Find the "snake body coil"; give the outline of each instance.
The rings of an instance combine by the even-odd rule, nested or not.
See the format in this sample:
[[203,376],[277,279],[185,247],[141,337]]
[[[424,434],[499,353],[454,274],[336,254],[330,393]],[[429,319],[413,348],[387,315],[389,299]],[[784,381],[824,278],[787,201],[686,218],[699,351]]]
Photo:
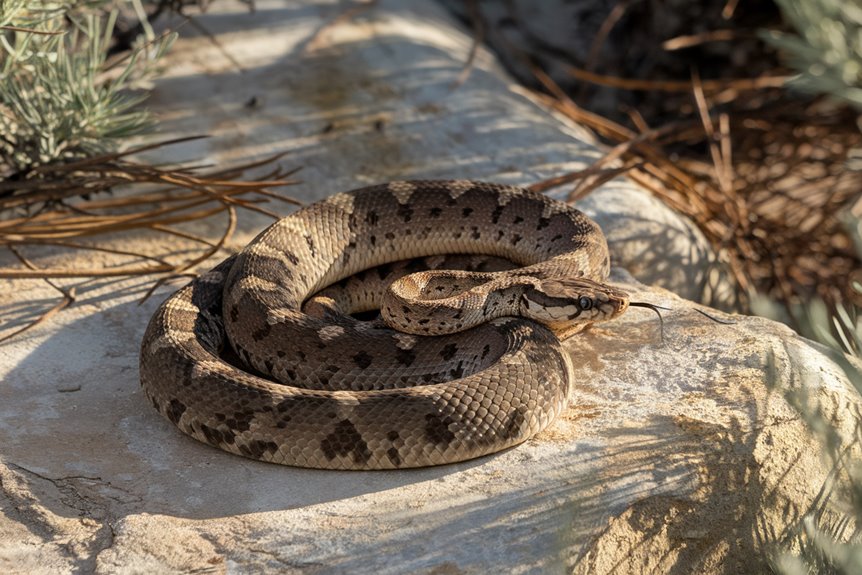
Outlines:
[[[267,228],[242,251],[172,295],[153,316],[143,339],[140,367],[142,388],[155,408],[188,435],[232,453],[281,464],[332,469],[378,469],[428,466],[470,459],[521,443],[547,426],[565,406],[572,383],[572,364],[559,339],[622,312],[628,303],[626,295],[602,283],[610,269],[606,242],[599,228],[582,213],[562,203],[519,188],[469,181],[417,181],[390,183],[336,195],[295,212]],[[393,262],[447,254],[480,254],[505,258],[521,267],[505,272],[433,271],[404,276],[413,269]],[[369,289],[347,296],[352,309],[304,308],[304,302],[330,284],[350,288],[355,277],[384,284],[397,279],[385,298]],[[386,327],[381,321],[359,321],[347,313],[382,305],[386,321],[401,331]],[[314,300],[332,303],[341,296]]]

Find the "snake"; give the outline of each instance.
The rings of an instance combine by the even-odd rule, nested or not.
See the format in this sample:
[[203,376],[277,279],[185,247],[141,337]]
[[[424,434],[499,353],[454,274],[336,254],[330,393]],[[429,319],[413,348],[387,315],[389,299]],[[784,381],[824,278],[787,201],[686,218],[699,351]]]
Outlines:
[[[590,325],[619,316],[630,304],[627,293],[607,284],[610,262],[607,242],[598,225],[574,207],[525,188],[470,180],[393,181],[337,194],[301,208],[274,222],[242,249],[167,298],[153,315],[142,339],[139,377],[145,396],[160,414],[193,439],[247,458],[299,467],[360,470],[424,467],[468,460],[518,445],[545,429],[565,408],[575,383],[573,359],[561,343]],[[452,259],[460,269],[445,269]]]

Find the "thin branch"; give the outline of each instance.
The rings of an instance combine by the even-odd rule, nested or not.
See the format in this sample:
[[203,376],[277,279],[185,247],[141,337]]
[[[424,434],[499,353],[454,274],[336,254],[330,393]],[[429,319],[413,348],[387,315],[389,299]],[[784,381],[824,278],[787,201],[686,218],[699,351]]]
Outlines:
[[717,141],[715,128],[709,113],[708,108],[700,79],[695,71],[693,74],[692,84],[694,97],[696,102],[698,111],[706,133],[710,152],[714,165],[716,178],[722,191],[727,195],[731,195],[733,190],[732,183],[727,177],[727,172],[724,168],[724,161],[720,150],[716,142]]
[[484,19],[482,18],[478,0],[469,0],[467,3],[473,26],[473,36],[469,54],[461,71],[456,79],[453,83],[453,88],[460,86],[468,79],[472,71],[477,53],[485,38],[485,26]]
[[674,38],[664,41],[660,46],[667,51],[673,51],[692,47],[706,43],[713,42],[730,41],[744,37],[756,37],[756,35],[751,33],[745,33],[738,30],[730,29],[723,29],[704,32],[698,34],[678,36]]
[[[64,309],[70,306],[75,302],[76,296],[76,291],[74,287],[67,290],[59,286],[47,278],[43,278],[46,283],[63,295],[62,299],[45,312],[33,320],[8,334],[0,338],[0,343],[3,343],[45,322]],[[7,247],[19,261],[31,270],[37,270],[36,266],[21,254],[15,247],[11,245]]]
[[59,36],[67,33],[64,31],[50,31],[28,28],[9,25],[0,26],[0,30],[4,30],[23,33],[28,34],[32,34],[50,36]]
[[319,27],[304,44],[303,53],[308,54],[325,47],[324,35],[332,29],[340,25],[353,19],[363,12],[377,5],[377,0],[366,0],[348,8],[339,13],[335,18]]
[[[633,79],[595,73],[570,65],[566,68],[573,77],[600,85],[631,90],[678,92],[687,92],[693,90],[692,81],[655,80]],[[706,80],[702,82],[702,89],[708,91],[730,88],[740,91],[753,90],[760,90],[768,88],[782,88],[794,75],[778,75],[754,78]]]
[[629,1],[619,1],[614,6],[602,23],[591,44],[584,66],[586,70],[591,70],[595,69],[598,59],[598,55],[608,36],[615,26],[622,18],[629,7]]

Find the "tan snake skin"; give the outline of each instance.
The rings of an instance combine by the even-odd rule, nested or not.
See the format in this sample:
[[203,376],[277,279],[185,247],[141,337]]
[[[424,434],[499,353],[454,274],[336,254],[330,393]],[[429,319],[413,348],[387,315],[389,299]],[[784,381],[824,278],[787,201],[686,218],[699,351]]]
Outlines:
[[[221,449],[251,458],[288,465],[333,469],[381,469],[429,466],[465,460],[519,444],[545,428],[566,405],[573,378],[571,360],[559,340],[594,322],[615,317],[629,305],[626,294],[601,283],[607,276],[610,258],[600,228],[575,208],[520,188],[470,181],[416,181],[391,183],[339,194],[299,210],[268,227],[239,254],[232,256],[167,299],[155,313],[144,336],[140,360],[141,385],[154,407],[187,435]],[[479,254],[507,259],[522,267],[506,272],[430,272],[406,276],[422,265],[436,266],[441,254]],[[382,306],[385,320],[405,331],[394,331],[380,320],[362,321],[347,314]],[[425,336],[442,330],[467,330],[447,335]],[[387,296],[381,290],[395,279]],[[328,289],[302,307],[315,293]]]

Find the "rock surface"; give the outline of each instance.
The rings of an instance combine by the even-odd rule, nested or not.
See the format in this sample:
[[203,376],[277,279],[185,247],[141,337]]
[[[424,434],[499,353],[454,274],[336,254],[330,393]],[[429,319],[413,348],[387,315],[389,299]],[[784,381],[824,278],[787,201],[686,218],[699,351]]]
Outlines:
[[[199,444],[178,432],[145,403],[136,372],[139,340],[158,301],[136,302],[151,283],[146,279],[80,284],[76,305],[0,348],[0,571],[14,573],[115,572],[486,573],[737,572],[762,570],[769,545],[782,537],[789,522],[812,506],[829,473],[797,413],[785,402],[781,389],[806,387],[845,433],[856,423],[849,414],[860,403],[825,350],[771,321],[736,316],[732,325],[720,325],[694,312],[695,305],[659,288],[645,288],[619,269],[614,278],[637,299],[674,308],[665,314],[663,338],[656,317],[642,308],[569,341],[579,379],[568,410],[549,430],[518,448],[462,464],[404,472],[345,473],[286,468],[245,460]],[[182,39],[173,50],[168,77],[159,81],[153,105],[176,134],[210,132],[215,138],[186,145],[173,155],[218,163],[235,162],[290,149],[289,163],[302,166],[303,185],[288,190],[308,201],[367,183],[407,177],[459,177],[525,183],[584,167],[599,154],[582,132],[545,112],[511,84],[483,50],[467,82],[456,86],[471,40],[433,3],[390,1],[332,25],[343,9],[339,3],[258,1],[254,16],[225,0],[200,20],[244,68],[240,71],[204,37]],[[38,282],[20,280],[5,284],[0,297],[1,330],[12,330],[54,301],[57,293]],[[587,206],[608,229],[617,224],[607,209],[623,183],[595,192]],[[268,220],[244,215],[235,248],[251,238]],[[41,265],[71,258],[48,253],[35,259]],[[617,246],[631,241],[622,231]]]

